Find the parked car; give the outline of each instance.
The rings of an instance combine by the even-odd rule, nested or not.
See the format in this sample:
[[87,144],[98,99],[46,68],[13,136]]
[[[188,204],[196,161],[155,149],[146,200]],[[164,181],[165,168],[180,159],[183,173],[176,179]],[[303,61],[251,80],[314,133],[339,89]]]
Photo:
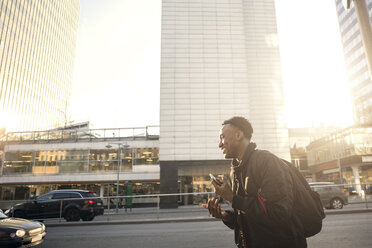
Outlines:
[[17,218],[13,218],[6,216],[0,209],[0,247],[32,247],[42,243],[46,235],[45,225],[39,222],[35,221]]
[[331,182],[310,182],[310,187],[320,195],[320,198],[324,207],[328,209],[342,209],[344,205],[348,204],[348,197],[344,190],[344,189],[342,185],[337,185]]
[[70,189],[68,190],[56,190],[37,197],[35,199],[31,199],[26,202],[18,204],[14,206],[5,212],[9,216],[31,219],[57,218],[62,217],[66,219],[66,221],[79,221],[80,217],[84,221],[91,221],[98,215],[103,215],[104,211],[102,200],[93,192],[82,190]]

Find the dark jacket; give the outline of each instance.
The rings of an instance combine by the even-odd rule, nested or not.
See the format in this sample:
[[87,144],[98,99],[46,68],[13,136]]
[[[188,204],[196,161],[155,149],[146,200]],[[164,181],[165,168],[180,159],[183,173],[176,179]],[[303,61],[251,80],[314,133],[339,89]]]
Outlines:
[[232,207],[235,211],[228,211],[231,220],[223,223],[235,231],[235,241],[238,247],[247,247],[251,248],[266,247],[284,247],[289,248],[294,247],[298,248],[307,247],[306,240],[303,235],[301,227],[292,215],[293,195],[292,184],[292,180],[287,167],[279,158],[267,151],[257,151],[255,143],[250,143],[246,151],[240,164],[235,160],[233,160],[230,175],[233,193]]

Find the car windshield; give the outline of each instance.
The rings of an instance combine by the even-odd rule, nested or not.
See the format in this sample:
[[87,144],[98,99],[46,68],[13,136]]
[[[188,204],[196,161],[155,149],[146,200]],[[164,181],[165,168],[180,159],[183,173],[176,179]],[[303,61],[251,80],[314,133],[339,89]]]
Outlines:
[[0,219],[8,218],[8,216],[6,216],[1,210],[0,212]]

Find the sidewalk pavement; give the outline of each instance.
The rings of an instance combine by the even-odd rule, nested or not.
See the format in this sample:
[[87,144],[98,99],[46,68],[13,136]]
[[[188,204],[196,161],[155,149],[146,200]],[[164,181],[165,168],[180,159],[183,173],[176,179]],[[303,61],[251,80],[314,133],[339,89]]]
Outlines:
[[[175,209],[158,209],[154,207],[142,208],[134,208],[130,211],[125,212],[125,209],[118,209],[117,214],[115,209],[109,210],[105,209],[105,214],[101,216],[96,216],[93,221],[89,221],[67,222],[63,219],[46,219],[42,221],[47,227],[64,226],[94,225],[132,224],[147,224],[154,223],[189,222],[214,221],[219,221],[218,219],[211,217],[208,213],[208,211],[200,206],[194,205],[187,206],[181,206]],[[338,210],[325,210],[326,215],[346,214],[372,212],[372,208],[346,208]],[[227,204],[223,205],[223,209],[228,209],[230,208]]]

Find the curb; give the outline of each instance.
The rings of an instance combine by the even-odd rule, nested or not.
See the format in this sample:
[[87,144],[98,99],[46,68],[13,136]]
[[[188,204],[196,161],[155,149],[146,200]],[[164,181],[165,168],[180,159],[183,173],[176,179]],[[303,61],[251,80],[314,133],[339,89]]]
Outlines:
[[122,220],[117,221],[113,220],[114,221],[104,221],[82,222],[74,222],[52,223],[44,223],[47,227],[68,226],[79,226],[100,225],[121,225],[142,224],[151,224],[170,223],[191,222],[202,222],[215,221],[219,221],[218,219],[211,217],[197,217],[193,218],[174,218],[152,219],[134,220],[120,221]]
[[[72,222],[50,223],[44,223],[47,227],[72,226],[78,226],[101,225],[122,225],[145,224],[150,224],[173,223],[199,222],[221,221],[217,219],[212,217],[196,217],[194,218],[171,218],[153,219],[121,220],[101,221],[81,222],[83,221],[76,222]],[[352,214],[355,213],[365,213],[372,212],[372,209],[357,209],[353,210],[343,210],[325,211],[326,216],[329,215]]]
[[372,212],[372,209],[352,209],[350,210],[337,210],[329,211],[325,211],[326,216],[329,215],[334,215],[345,214],[362,213]]

